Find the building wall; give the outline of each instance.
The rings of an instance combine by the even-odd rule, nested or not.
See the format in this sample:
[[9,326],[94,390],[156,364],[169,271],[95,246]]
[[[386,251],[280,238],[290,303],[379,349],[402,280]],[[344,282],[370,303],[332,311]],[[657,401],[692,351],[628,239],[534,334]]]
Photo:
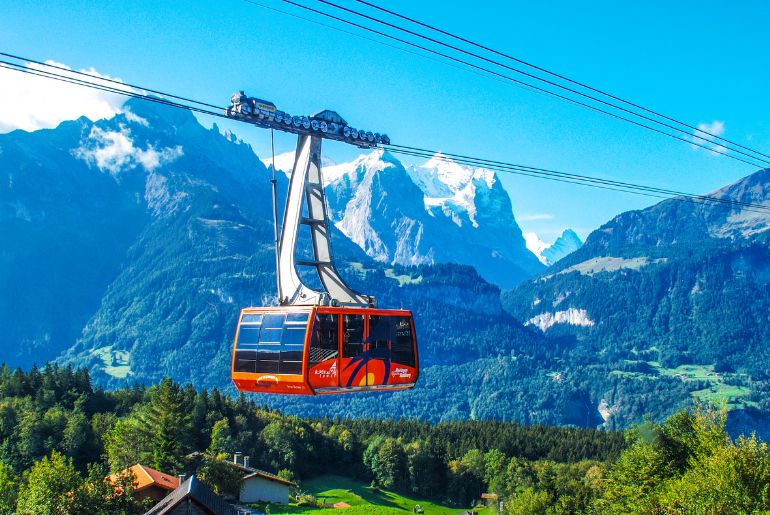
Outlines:
[[272,502],[284,504],[288,504],[289,500],[289,489],[288,485],[283,484],[260,477],[253,477],[242,481],[239,501],[244,503],[263,502]]

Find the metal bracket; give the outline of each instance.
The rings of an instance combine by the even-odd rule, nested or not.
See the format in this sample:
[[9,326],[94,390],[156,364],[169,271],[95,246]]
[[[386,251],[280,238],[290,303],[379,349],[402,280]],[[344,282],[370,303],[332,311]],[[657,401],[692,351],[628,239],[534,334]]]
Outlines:
[[[294,166],[292,171],[280,238],[278,274],[279,300],[281,305],[329,305],[373,307],[376,303],[374,298],[357,292],[345,284],[334,266],[326,203],[321,175],[321,148],[322,138],[311,134],[299,134]],[[305,261],[296,260],[295,252],[300,224],[309,225],[312,240],[314,259]],[[305,266],[314,267],[325,291],[320,291],[310,288],[303,283],[297,271],[297,266]],[[303,218],[303,205],[307,205],[307,216]]]

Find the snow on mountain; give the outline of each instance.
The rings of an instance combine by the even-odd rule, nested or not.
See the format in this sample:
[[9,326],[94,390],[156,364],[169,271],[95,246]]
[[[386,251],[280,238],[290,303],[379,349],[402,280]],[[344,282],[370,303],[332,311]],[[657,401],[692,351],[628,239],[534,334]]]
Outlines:
[[[410,265],[449,262],[472,265],[485,279],[507,288],[540,271],[543,266],[527,248],[520,229],[514,219],[510,199],[493,171],[466,167],[438,154],[420,166],[405,166],[394,156],[380,148],[347,163],[321,162],[330,216],[337,228],[372,258],[389,264]],[[293,164],[294,151],[276,155],[276,167],[288,174]],[[262,160],[268,166],[271,160]]]
[[513,216],[510,199],[494,173],[488,170],[472,169],[451,161],[439,154],[422,165],[406,167],[392,155],[381,150],[376,150],[349,163],[328,166],[323,169],[331,215],[339,229],[371,256],[379,261],[405,265],[441,262],[452,262],[472,265],[486,279],[504,287],[509,287],[540,270],[542,266],[526,248],[521,232]]
[[323,168],[327,197],[331,217],[338,229],[374,259],[395,264],[409,265],[433,263],[436,255],[431,247],[424,245],[423,235],[427,232],[435,233],[439,231],[431,220],[426,220],[421,190],[411,182],[402,164],[392,155],[382,150],[376,150],[369,154],[360,156],[354,162]]
[[443,154],[438,154],[419,167],[410,166],[410,175],[425,195],[425,202],[426,208],[434,217],[440,211],[457,225],[462,227],[463,223],[469,223],[474,227],[480,227],[476,218],[477,212],[476,196],[478,192],[489,191],[493,190],[498,181],[494,172],[489,170],[466,167],[446,158]]
[[552,265],[567,255],[573,252],[582,246],[582,242],[577,234],[571,229],[566,229],[555,241],[553,244],[549,245],[541,240],[535,232],[524,233],[527,248],[538,258],[540,262],[547,266]]
[[543,251],[549,247],[549,245],[540,239],[536,233],[532,232],[527,232],[529,233],[524,233],[525,242],[527,247],[538,259],[542,263],[547,266],[548,264],[542,254]]

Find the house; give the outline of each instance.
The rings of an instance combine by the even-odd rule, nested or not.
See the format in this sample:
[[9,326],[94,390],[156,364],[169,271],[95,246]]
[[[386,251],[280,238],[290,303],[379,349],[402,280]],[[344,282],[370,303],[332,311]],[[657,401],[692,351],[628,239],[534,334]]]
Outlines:
[[[294,483],[281,478],[274,474],[250,466],[250,457],[236,451],[232,460],[226,460],[222,462],[233,468],[241,474],[238,501],[243,503],[270,502],[288,504],[290,488],[299,486]],[[189,470],[197,470],[206,458],[203,453],[196,451],[186,456],[189,466]]]
[[154,503],[159,501],[164,498],[171,492],[178,488],[180,483],[179,478],[175,476],[163,473],[140,464],[137,464],[122,472],[110,475],[108,479],[114,483],[120,475],[130,472],[135,478],[134,496],[137,500],[142,501],[148,498],[152,499]]
[[271,502],[284,504],[288,504],[289,500],[289,489],[298,485],[267,472],[252,468],[253,472],[243,477],[241,481],[239,501],[243,503],[266,502]]
[[207,486],[193,475],[146,513],[145,515],[240,515],[244,513],[233,506],[217,495]]

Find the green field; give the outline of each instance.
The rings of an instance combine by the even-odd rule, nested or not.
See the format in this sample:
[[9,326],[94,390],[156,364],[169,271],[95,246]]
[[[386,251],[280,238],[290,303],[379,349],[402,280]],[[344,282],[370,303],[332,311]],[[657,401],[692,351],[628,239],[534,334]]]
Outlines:
[[385,270],[385,276],[391,279],[395,280],[399,282],[399,286],[414,284],[420,284],[422,281],[422,276],[420,275],[414,278],[410,275],[396,275],[395,270],[390,268]]
[[130,375],[131,371],[129,359],[130,355],[129,351],[112,351],[112,345],[92,350],[91,355],[96,355],[101,359],[104,366],[104,371],[109,375],[119,379],[123,379]]
[[[318,501],[322,501],[331,507],[325,508],[305,506],[270,504],[269,509],[270,515],[325,512],[329,515],[337,514],[342,515],[387,514],[398,514],[411,513],[415,505],[419,504],[423,508],[426,515],[435,514],[456,514],[466,510],[462,508],[453,508],[427,501],[413,498],[385,490],[375,490],[358,481],[340,476],[324,476],[301,482],[300,490],[314,495]],[[330,505],[341,502],[347,503],[350,507],[334,508]],[[477,512],[486,515],[491,515],[496,512],[487,508]],[[267,512],[267,507],[263,505],[256,505],[263,511]]]
[[702,365],[688,364],[673,368],[663,368],[658,361],[648,361],[647,364],[655,370],[651,373],[616,370],[609,372],[613,375],[639,380],[646,380],[653,379],[658,376],[677,378],[684,382],[697,381],[709,383],[706,388],[691,391],[693,398],[705,403],[711,402],[717,404],[725,403],[729,409],[738,408],[745,404],[750,405],[754,404],[746,399],[750,393],[749,387],[726,384],[725,379],[729,377],[746,377],[733,374],[720,374],[714,371],[714,365]]

